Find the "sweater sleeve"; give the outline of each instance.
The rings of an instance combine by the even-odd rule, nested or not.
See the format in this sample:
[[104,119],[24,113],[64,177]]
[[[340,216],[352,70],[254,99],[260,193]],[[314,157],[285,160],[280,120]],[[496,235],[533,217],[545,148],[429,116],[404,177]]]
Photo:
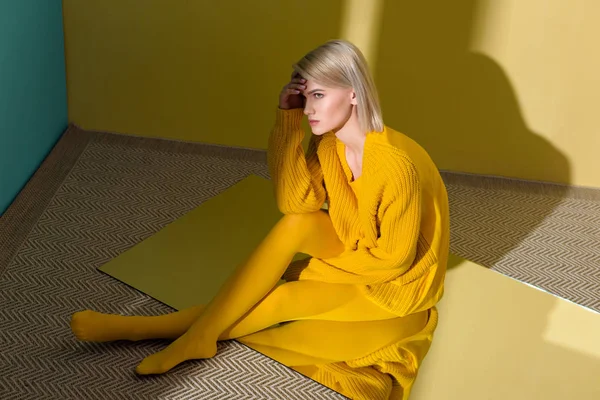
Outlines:
[[278,109],[277,113],[276,122],[269,139],[267,156],[269,169],[274,186],[276,200],[279,210],[284,214],[297,214],[318,211],[325,202],[326,195],[322,170],[317,155],[317,138],[312,134],[307,153],[305,155],[302,143],[305,133],[301,126],[302,114],[302,109],[284,110]]
[[312,258],[310,263],[327,263],[330,268],[315,268],[314,270],[326,271],[327,276],[319,277],[331,282],[361,284],[375,284],[388,282],[408,273],[415,260],[420,231],[421,211],[421,189],[417,171],[413,164],[407,160],[403,160],[394,167],[388,170],[385,180],[391,183],[379,206],[381,215],[379,234],[374,246],[369,246],[359,241],[356,249],[346,251],[338,256],[325,259]]

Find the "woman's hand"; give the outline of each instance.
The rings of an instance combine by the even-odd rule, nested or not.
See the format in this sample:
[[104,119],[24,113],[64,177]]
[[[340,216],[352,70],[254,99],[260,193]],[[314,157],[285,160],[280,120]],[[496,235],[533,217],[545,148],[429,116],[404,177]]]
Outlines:
[[301,77],[297,72],[294,72],[289,83],[284,86],[280,94],[279,103],[279,108],[287,110],[292,109],[300,108],[304,108],[305,99],[302,93],[306,88],[305,84],[306,80]]

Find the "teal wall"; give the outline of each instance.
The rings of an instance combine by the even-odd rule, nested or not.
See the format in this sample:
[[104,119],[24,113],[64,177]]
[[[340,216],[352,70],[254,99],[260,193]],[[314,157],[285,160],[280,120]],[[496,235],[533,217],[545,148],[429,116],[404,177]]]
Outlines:
[[4,212],[49,152],[67,126],[68,117],[67,109],[64,44],[61,0],[0,0],[0,215]]

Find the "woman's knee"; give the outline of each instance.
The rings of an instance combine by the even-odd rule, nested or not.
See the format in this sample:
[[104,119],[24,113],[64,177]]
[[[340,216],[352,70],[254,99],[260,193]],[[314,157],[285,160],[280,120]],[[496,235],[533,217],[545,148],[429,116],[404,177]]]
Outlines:
[[304,232],[314,228],[319,228],[332,223],[327,213],[323,211],[317,211],[312,213],[292,214],[284,215],[279,222],[286,228],[293,231],[299,231]]
[[293,237],[298,241],[300,247],[299,251],[306,254],[316,257],[329,257],[337,255],[343,251],[344,247],[337,234],[329,216],[325,211],[318,211],[311,213],[285,215],[279,222],[279,226],[283,230],[283,234]]

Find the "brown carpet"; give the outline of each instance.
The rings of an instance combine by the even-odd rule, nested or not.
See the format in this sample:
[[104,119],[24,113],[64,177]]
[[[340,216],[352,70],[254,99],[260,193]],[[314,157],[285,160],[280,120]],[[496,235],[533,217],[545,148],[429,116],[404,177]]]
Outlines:
[[171,312],[170,308],[96,270],[99,266],[149,236],[206,200],[252,173],[264,175],[261,155],[245,155],[242,160],[238,151],[228,149],[86,132],[71,127],[49,157],[0,221],[0,349],[0,399],[266,399],[343,399],[341,395],[235,341],[219,343],[219,355],[213,359],[186,363],[162,376],[137,377],[133,369],[144,357],[163,348],[167,343],[160,341],[99,344],[77,342],[70,332],[68,323],[72,312],[88,308],[114,313],[153,315]]
[[[266,177],[265,152],[83,131],[71,126],[39,170],[0,220],[0,346],[0,398],[13,399],[130,398],[327,399],[341,396],[234,341],[220,344],[220,353],[215,359],[189,363],[164,376],[140,379],[132,371],[143,357],[165,346],[158,341],[140,343],[86,344],[75,342],[68,329],[69,315],[82,308],[92,308],[107,312],[149,315],[171,311],[166,306],[97,271],[97,267],[146,238],[211,197],[252,173]],[[451,203],[452,252],[598,312],[600,307],[600,191],[444,172]]]

